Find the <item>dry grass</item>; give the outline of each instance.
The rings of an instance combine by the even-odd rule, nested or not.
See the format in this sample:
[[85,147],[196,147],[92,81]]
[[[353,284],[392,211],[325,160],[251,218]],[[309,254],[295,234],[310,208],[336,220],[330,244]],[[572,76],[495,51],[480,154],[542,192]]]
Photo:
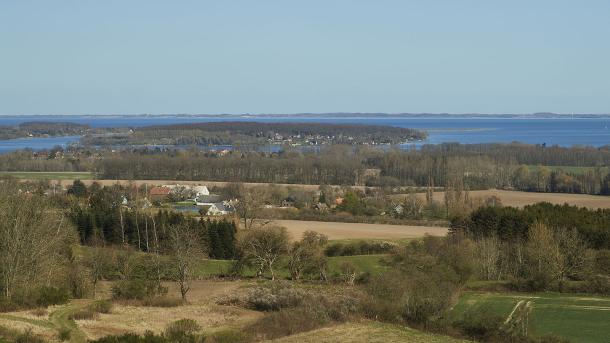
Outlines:
[[429,334],[408,328],[394,325],[369,322],[363,322],[361,323],[349,323],[320,329],[274,340],[271,342],[284,343],[314,343],[322,342],[329,343],[333,342],[372,343],[406,342],[415,343],[451,343],[468,342],[446,336]]
[[[207,333],[228,328],[235,328],[242,327],[260,318],[263,313],[230,306],[220,306],[215,304],[215,299],[229,293],[239,292],[241,288],[248,283],[244,281],[223,281],[203,280],[192,282],[190,291],[187,296],[189,303],[188,305],[172,307],[132,306],[127,304],[115,303],[111,314],[101,314],[97,320],[84,320],[78,322],[79,327],[83,330],[89,339],[95,339],[109,335],[117,335],[129,332],[143,333],[147,330],[159,333],[170,323],[182,319],[194,319]],[[179,290],[176,283],[163,283],[168,289],[168,297],[179,297]],[[109,297],[110,293],[111,282],[104,282],[99,287],[98,296]]]
[[29,330],[34,334],[43,338],[48,341],[55,341],[58,332],[50,325],[40,325],[41,321],[39,322],[40,318],[25,312],[12,312],[10,313],[0,313],[0,325],[4,327],[22,332]]
[[258,319],[262,314],[258,312],[238,308],[213,305],[189,305],[169,308],[149,307],[139,307],[119,305],[115,305],[112,314],[101,314],[98,320],[87,320],[78,322],[79,326],[91,340],[105,336],[131,332],[142,334],[147,330],[159,333],[169,324],[180,319],[190,319],[194,320],[207,331],[212,331],[229,327],[239,327]]
[[426,234],[434,236],[443,236],[447,234],[448,228],[427,226],[393,225],[385,224],[350,223],[334,222],[305,221],[291,220],[274,220],[274,222],[287,228],[293,240],[297,240],[301,238],[304,232],[310,230],[327,235],[329,239],[333,240],[344,239],[407,239],[423,237]]
[[[111,312],[107,314],[97,313],[94,320],[75,318],[78,327],[88,339],[96,339],[109,335],[118,335],[130,332],[143,334],[147,330],[159,333],[170,323],[182,319],[193,319],[207,332],[213,332],[230,328],[239,328],[247,326],[262,317],[263,313],[231,306],[221,306],[216,304],[215,299],[229,293],[239,293],[242,287],[249,283],[245,281],[192,281],[191,290],[188,294],[189,305],[173,307],[132,306],[115,302]],[[34,334],[43,335],[49,342],[56,342],[58,330],[55,322],[44,317],[39,317],[31,311],[21,311],[8,313],[0,313],[0,325],[22,331],[30,328]],[[91,305],[92,300],[72,300],[68,305],[48,307],[47,311],[53,316],[56,311],[70,313],[69,308],[86,308]],[[110,298],[111,282],[101,282],[98,287],[97,298]],[[175,283],[165,283],[169,290],[168,296],[179,297],[179,291]]]

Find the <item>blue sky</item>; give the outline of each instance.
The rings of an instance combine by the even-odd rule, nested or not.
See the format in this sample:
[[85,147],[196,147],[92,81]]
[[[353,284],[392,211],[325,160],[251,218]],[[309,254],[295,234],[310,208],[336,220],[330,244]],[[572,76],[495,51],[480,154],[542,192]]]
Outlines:
[[566,113],[610,113],[610,1],[518,0],[342,1],[338,0],[278,1],[128,1],[61,1],[0,0],[0,114],[229,113],[370,112],[529,113],[543,111]]

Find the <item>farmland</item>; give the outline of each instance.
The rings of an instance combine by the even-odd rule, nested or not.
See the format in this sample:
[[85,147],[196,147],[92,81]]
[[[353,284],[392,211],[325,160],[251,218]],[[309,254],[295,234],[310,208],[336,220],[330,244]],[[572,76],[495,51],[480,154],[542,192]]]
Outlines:
[[563,337],[575,342],[606,342],[610,334],[610,328],[607,324],[610,317],[610,298],[606,297],[567,295],[555,293],[534,293],[530,294],[520,293],[480,293],[468,292],[462,296],[452,312],[453,317],[458,318],[468,310],[479,310],[485,307],[490,307],[496,314],[508,319],[515,308],[526,305],[529,309],[528,331],[534,336],[555,335]]
[[[521,207],[534,204],[540,202],[548,202],[554,204],[567,204],[575,206],[593,208],[610,208],[610,196],[579,194],[555,193],[546,193],[530,192],[490,189],[488,190],[477,190],[469,192],[469,196],[473,199],[478,198],[483,199],[495,196],[501,200],[502,205],[506,206]],[[444,197],[444,192],[434,192],[434,200],[439,201],[443,201]],[[422,201],[425,200],[425,194],[419,192],[417,195]],[[405,198],[407,195],[393,195],[395,199]]]
[[419,238],[425,235],[440,236],[446,235],[448,229],[443,227],[423,226],[398,225],[380,224],[354,223],[327,222],[313,221],[285,220],[274,220],[276,224],[286,227],[293,240],[299,240],[305,231],[314,231],[326,235],[330,240],[351,239],[406,239]]

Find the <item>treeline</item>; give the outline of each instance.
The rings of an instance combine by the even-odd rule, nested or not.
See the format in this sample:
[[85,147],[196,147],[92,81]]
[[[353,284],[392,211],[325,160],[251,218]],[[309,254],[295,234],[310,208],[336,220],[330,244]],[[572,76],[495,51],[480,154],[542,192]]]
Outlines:
[[66,122],[41,122],[34,121],[30,122],[25,122],[15,126],[0,126],[0,139],[11,139],[32,136],[57,136],[78,135],[86,133],[90,129],[89,125]]
[[[70,157],[58,159],[45,157],[41,158],[39,154],[31,150],[21,150],[4,154],[0,154],[0,171],[22,171],[45,172],[65,172],[88,171],[93,170],[93,160],[90,153],[85,153],[79,158]],[[49,156],[54,156],[56,151],[64,151],[59,145],[58,147],[47,151]]]
[[451,228],[456,231],[463,230],[469,235],[476,237],[487,237],[495,234],[502,240],[523,240],[527,238],[528,228],[536,222],[542,222],[553,230],[558,231],[575,229],[578,233],[589,246],[596,249],[610,249],[610,209],[599,209],[595,210],[582,207],[566,205],[555,205],[548,203],[539,203],[533,205],[529,205],[522,208],[489,206],[476,209],[468,217],[456,217],[452,219]]
[[[527,156],[528,152],[544,149],[518,145],[507,145],[501,149],[478,153],[467,148],[453,150],[449,144],[432,147],[425,147],[421,150],[388,150],[334,146],[315,152],[287,151],[275,154],[253,153],[236,153],[221,157],[211,157],[196,151],[186,151],[159,154],[124,152],[109,155],[97,161],[95,168],[98,177],[105,179],[163,179],[247,182],[362,185],[388,187],[413,186],[446,186],[459,179],[468,189],[480,189],[497,188],[530,191],[599,194],[610,194],[610,174],[608,168],[603,166],[591,167],[610,159],[610,153],[606,150],[571,148],[555,148],[542,160],[551,164],[573,163],[577,166],[590,168],[576,170],[518,165],[519,161],[506,156],[505,150],[513,151],[513,155]],[[572,155],[592,154],[590,159],[576,157],[572,160],[552,160],[551,156],[559,151],[565,156]],[[525,162],[540,163],[535,157],[527,161]]]
[[610,145],[599,148],[587,146],[574,146],[569,148],[557,146],[535,145],[518,143],[504,144],[499,143],[491,144],[469,144],[446,143],[438,145],[424,145],[421,150],[425,153],[441,154],[478,155],[483,155],[493,157],[495,161],[501,162],[507,164],[516,164],[558,166],[572,166],[585,167],[606,166],[610,165]]
[[105,137],[101,136],[95,137],[91,136],[83,137],[82,142],[86,144],[98,145],[119,144],[130,144],[134,145],[149,144],[184,145],[221,145],[266,143],[270,140],[274,141],[322,143],[343,144],[397,144],[408,141],[424,139],[426,135],[423,131],[389,126],[346,124],[296,123],[227,122],[226,122],[211,122],[142,127],[134,130],[133,134],[125,135],[120,139],[116,136]]
[[520,209],[509,207],[481,207],[465,217],[456,217],[451,222],[451,235],[467,237],[475,243],[474,255],[478,263],[477,268],[480,278],[490,280],[510,280],[515,288],[522,290],[544,290],[553,289],[563,291],[569,281],[581,281],[580,288],[576,291],[606,293],[610,291],[610,280],[608,276],[610,258],[610,210],[592,210],[565,205],[552,205],[545,202]]
[[160,150],[136,149],[117,151],[81,149],[64,153],[62,158],[40,158],[38,153],[23,151],[0,155],[0,171],[93,171],[98,179],[204,180],[209,181],[354,185],[378,186],[390,189],[398,189],[402,186],[435,187],[446,187],[458,181],[470,190],[496,188],[528,191],[597,194],[610,194],[610,149],[548,147],[517,144],[494,144],[474,145],[442,144],[431,146],[425,146],[418,150],[384,149],[361,146],[332,145],[313,151],[290,149],[275,153],[236,151],[225,154],[211,154],[197,149],[179,150]]

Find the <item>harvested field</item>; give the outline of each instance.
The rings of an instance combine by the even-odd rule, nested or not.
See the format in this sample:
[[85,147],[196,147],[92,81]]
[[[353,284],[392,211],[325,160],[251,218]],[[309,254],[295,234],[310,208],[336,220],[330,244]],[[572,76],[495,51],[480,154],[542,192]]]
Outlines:
[[398,225],[380,224],[354,223],[330,222],[287,220],[274,220],[273,222],[279,225],[286,227],[293,240],[299,240],[305,231],[315,231],[327,235],[329,239],[333,240],[342,239],[403,239],[420,238],[427,234],[434,236],[443,236],[447,234],[448,229],[443,227],[423,226]]
[[[485,190],[470,191],[469,195],[472,199],[477,198],[484,199],[493,196],[499,197],[504,206],[522,207],[540,202],[548,202],[554,204],[568,204],[582,207],[597,208],[610,208],[610,196],[604,196],[581,194],[551,193],[546,193],[526,192],[491,189]],[[442,202],[444,198],[444,192],[434,192],[434,200]],[[406,194],[392,196],[397,199],[406,197]],[[417,193],[421,200],[425,200],[425,194]]]

